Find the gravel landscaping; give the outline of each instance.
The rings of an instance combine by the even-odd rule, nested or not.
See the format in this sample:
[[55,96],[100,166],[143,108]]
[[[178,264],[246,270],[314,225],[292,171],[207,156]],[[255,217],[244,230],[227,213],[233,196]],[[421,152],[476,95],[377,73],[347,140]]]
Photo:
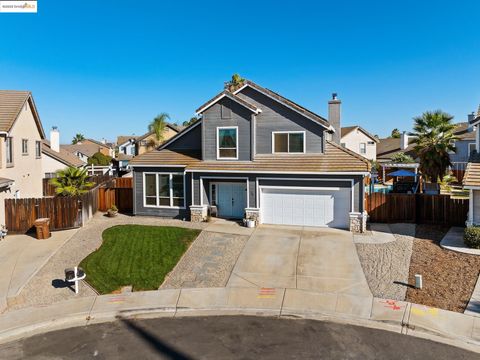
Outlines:
[[190,288],[205,287],[225,287],[235,264],[249,237],[249,236],[220,233],[203,231],[188,250],[172,271],[167,277],[161,288],[179,288],[186,287]]
[[88,255],[101,246],[102,242],[102,234],[104,230],[115,225],[130,224],[165,226],[174,226],[198,229],[202,229],[207,226],[207,223],[197,223],[185,222],[180,220],[166,219],[155,217],[136,217],[119,214],[114,218],[108,218],[99,212],[65,244],[31,280],[22,291],[14,304],[8,309],[16,309],[36,305],[46,305],[80,296],[90,296],[95,294],[94,290],[84,283],[80,284],[80,291],[78,295],[75,295],[70,288],[66,287],[64,281],[64,269],[70,267],[77,265]]
[[[404,300],[406,295],[407,285],[409,272],[410,260],[412,254],[413,238],[415,234],[415,224],[388,224],[385,230],[389,229],[395,238],[395,241],[384,243],[357,243],[356,246],[360,261],[372,294],[376,297],[398,300]],[[390,235],[386,232],[386,237]]]
[[449,229],[448,227],[425,225],[418,225],[414,242],[409,278],[410,283],[414,284],[414,274],[423,274],[423,289],[408,288],[407,293],[407,300],[413,302],[440,308],[452,311],[463,312],[470,299],[480,272],[480,256],[464,254],[444,249],[440,247],[439,243]]

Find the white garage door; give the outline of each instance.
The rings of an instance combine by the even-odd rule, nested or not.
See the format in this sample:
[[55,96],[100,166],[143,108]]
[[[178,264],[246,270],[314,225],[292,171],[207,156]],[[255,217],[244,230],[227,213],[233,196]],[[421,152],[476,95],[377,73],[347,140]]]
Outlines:
[[262,222],[266,224],[300,225],[305,226],[321,226],[341,228],[348,228],[349,222],[349,214],[351,206],[351,197],[350,188],[336,188],[308,190],[287,188],[264,188],[261,189],[261,214]]

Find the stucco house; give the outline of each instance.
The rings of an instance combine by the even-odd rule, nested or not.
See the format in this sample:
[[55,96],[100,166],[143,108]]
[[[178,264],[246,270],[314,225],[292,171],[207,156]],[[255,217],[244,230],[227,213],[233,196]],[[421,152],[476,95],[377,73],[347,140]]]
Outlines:
[[58,170],[62,170],[68,167],[74,167],[83,168],[88,164],[78,157],[63,148],[60,147],[60,134],[57,128],[53,127],[50,132],[50,141],[46,140],[42,140],[42,165],[44,176],[44,178],[50,178],[55,177]]
[[377,144],[380,140],[360,126],[356,125],[357,126],[343,127],[341,129],[341,145],[346,148],[355,152],[365,157],[370,160],[376,160]]
[[42,184],[43,173],[42,160],[42,142],[46,137],[32,95],[29,91],[22,91],[0,90],[0,225],[5,224],[5,211],[4,200],[8,198],[42,197],[43,193]]
[[82,161],[87,162],[89,157],[93,155],[98,152],[102,153],[104,155],[109,156],[113,158],[115,156],[115,152],[113,148],[109,144],[101,142],[96,140],[90,139],[86,139],[82,141],[75,144],[61,145],[64,150],[68,151],[81,159]]
[[340,102],[335,96],[329,103],[328,120],[276,93],[247,80],[239,88],[232,92],[224,90],[196,110],[201,119],[187,128],[156,149],[138,156],[131,160],[130,165],[133,169],[134,189],[134,214],[204,221],[210,212],[224,218],[256,220],[256,223],[333,227],[364,231],[367,217],[364,207],[364,179],[369,173],[369,160],[340,145]]
[[167,123],[163,132],[163,139],[160,141],[158,141],[154,132],[148,132],[143,135],[138,137],[135,139],[136,153],[135,155],[140,155],[144,153],[152,150],[159,146],[163,142],[167,141],[180,132],[181,128],[173,124]]

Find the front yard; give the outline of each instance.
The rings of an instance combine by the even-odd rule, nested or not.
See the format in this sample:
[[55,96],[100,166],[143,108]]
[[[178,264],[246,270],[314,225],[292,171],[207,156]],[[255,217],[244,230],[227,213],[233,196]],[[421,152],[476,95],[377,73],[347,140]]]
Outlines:
[[123,287],[131,285],[134,291],[149,290],[157,290],[167,274],[172,270],[191,243],[200,234],[199,230],[167,226],[119,225],[107,229],[102,233],[103,243],[97,250],[86,257],[80,264],[87,273],[87,282],[102,294],[110,293]]
[[409,283],[415,284],[414,274],[423,274],[423,289],[408,288],[406,297],[407,301],[423,304],[452,311],[463,312],[471,296],[480,272],[480,256],[459,253],[441,248],[439,244],[449,229],[448,227],[428,225],[417,225],[410,266]]

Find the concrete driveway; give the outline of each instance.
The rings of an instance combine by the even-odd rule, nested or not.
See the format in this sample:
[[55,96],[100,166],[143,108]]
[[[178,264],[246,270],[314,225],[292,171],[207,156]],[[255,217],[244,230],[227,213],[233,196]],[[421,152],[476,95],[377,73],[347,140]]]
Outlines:
[[273,226],[262,225],[253,233],[239,257],[226,286],[235,287],[242,287],[293,288],[323,292],[343,293],[360,296],[373,296],[369,288],[354,245],[352,233],[343,230],[324,228]]

